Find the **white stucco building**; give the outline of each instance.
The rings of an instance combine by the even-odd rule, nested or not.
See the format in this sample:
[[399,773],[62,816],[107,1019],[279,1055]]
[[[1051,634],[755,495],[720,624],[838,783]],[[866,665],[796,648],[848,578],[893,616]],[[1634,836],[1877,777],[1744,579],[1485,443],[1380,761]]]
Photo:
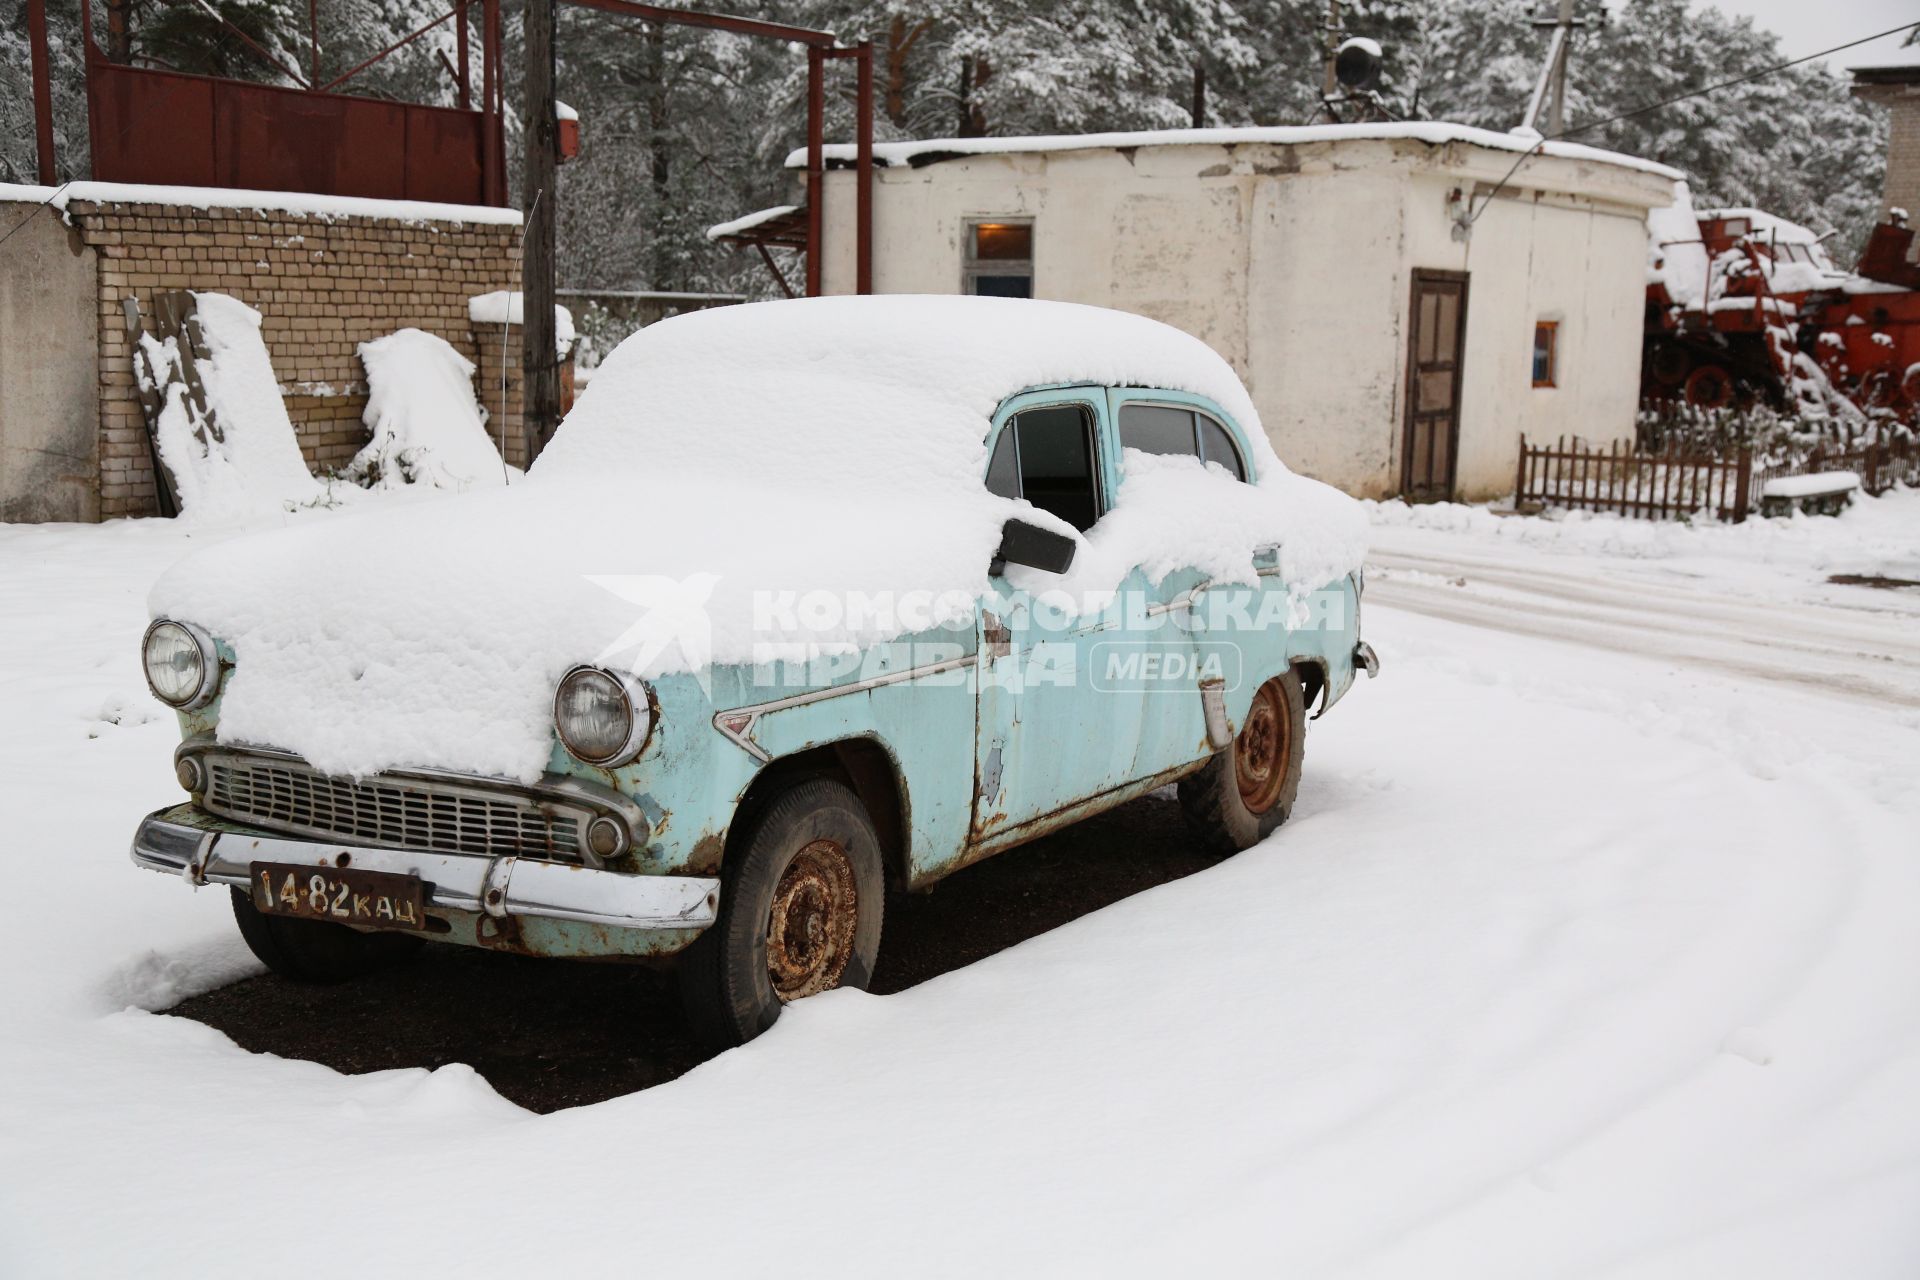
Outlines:
[[[1648,209],[1670,203],[1675,172],[1653,163],[1573,145],[1551,143],[1523,160],[1531,140],[1441,123],[895,142],[876,147],[873,276],[876,293],[1006,292],[1115,307],[1167,321],[1208,341],[1242,373],[1278,451],[1296,469],[1363,496],[1481,499],[1511,492],[1519,436],[1630,437],[1639,391]],[[853,292],[856,255],[852,148],[828,148],[822,281],[827,293]]]

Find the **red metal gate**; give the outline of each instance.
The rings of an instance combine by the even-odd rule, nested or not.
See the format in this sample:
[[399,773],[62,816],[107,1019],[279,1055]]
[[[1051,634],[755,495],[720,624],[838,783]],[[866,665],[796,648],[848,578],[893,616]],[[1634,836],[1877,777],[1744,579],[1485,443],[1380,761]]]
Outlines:
[[89,68],[89,119],[93,176],[99,181],[168,184],[487,205],[484,112],[293,89],[118,65],[101,61]]

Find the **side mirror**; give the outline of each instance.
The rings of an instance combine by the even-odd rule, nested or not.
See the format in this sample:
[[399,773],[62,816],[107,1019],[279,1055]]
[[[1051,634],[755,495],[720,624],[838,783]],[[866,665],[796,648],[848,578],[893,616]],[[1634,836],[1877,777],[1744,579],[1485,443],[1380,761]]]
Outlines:
[[1003,525],[1002,538],[989,571],[996,575],[1003,573],[1008,564],[1018,564],[1053,573],[1065,573],[1072,564],[1078,546],[1074,539],[1019,519],[1010,519]]

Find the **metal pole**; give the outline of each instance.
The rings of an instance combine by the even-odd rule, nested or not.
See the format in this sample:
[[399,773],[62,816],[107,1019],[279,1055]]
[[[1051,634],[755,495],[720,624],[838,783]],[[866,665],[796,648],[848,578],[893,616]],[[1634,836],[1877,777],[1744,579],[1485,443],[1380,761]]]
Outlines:
[[471,109],[470,80],[470,52],[468,22],[468,0],[458,0],[456,6],[457,42],[457,78],[460,106],[463,110]]
[[535,460],[558,419],[559,394],[554,307],[554,275],[557,154],[557,121],[554,97],[555,57],[555,0],[528,0],[524,9],[525,73],[523,116],[525,127],[522,200],[525,213],[522,253],[523,327],[522,331],[523,429],[529,466]]
[[1573,15],[1573,0],[1560,0],[1555,47],[1556,58],[1553,68],[1553,83],[1547,137],[1558,137],[1563,133],[1566,85]]
[[507,204],[502,129],[503,96],[498,64],[500,45],[500,0],[482,0],[483,6],[483,154],[482,161],[485,202],[498,208]]
[[857,241],[856,293],[864,295],[873,293],[873,192],[874,180],[873,145],[874,84],[873,46],[871,41],[863,41],[858,45],[856,107],[858,118],[856,133]]
[[43,185],[54,185],[57,179],[50,83],[50,56],[45,7],[45,0],[28,0],[27,11],[31,57],[31,73],[35,112],[37,156],[39,180]]
[[1192,79],[1191,121],[1194,128],[1204,128],[1206,123],[1206,71],[1204,63],[1196,60],[1193,66]]
[[309,24],[311,76],[310,83],[317,87],[320,83],[320,49],[317,30],[317,22],[318,0],[309,0]]
[[823,291],[822,251],[823,247],[824,151],[824,89],[823,84],[824,50],[817,46],[808,46],[807,148],[807,219],[806,296],[819,297]]

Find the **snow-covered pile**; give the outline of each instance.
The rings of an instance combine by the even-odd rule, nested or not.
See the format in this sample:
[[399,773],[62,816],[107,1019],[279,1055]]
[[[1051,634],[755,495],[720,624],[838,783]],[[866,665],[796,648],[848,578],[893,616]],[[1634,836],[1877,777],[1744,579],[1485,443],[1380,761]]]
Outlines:
[[1687,182],[1674,183],[1675,200],[1672,205],[1648,212],[1648,283],[1663,284],[1673,303],[1688,311],[1704,309],[1707,299],[1709,263]]
[[366,487],[384,489],[420,485],[456,491],[506,484],[508,473],[493,442],[488,438],[472,384],[473,364],[437,335],[410,327],[358,346],[367,375],[370,395],[363,416],[371,438],[347,467],[346,477]]
[[[519,291],[499,290],[469,298],[469,319],[473,324],[503,325],[522,325],[524,316],[524,294]],[[576,336],[572,314],[566,307],[556,304],[554,308],[557,352],[563,359],[571,348]]]
[[143,334],[140,343],[155,380],[167,395],[155,431],[161,460],[172,477],[182,516],[197,520],[233,520],[319,502],[326,492],[307,469],[260,331],[261,314],[236,299],[216,293],[195,293],[196,313],[209,355],[194,362],[205,389],[210,420],[202,419],[192,404],[179,372],[181,355],[175,338],[162,342]]
[[[816,652],[845,652],[902,635],[899,618],[851,610],[831,629],[771,638],[756,621],[756,593],[813,591],[976,600],[989,589],[987,570],[1004,520],[1015,515],[1068,530],[1035,507],[990,495],[982,483],[989,416],[1004,398],[1028,387],[1067,383],[1132,383],[1210,396],[1245,428],[1257,488],[1192,464],[1135,470],[1112,513],[1090,532],[1069,587],[1094,594],[1115,588],[1129,565],[1197,564],[1221,580],[1253,581],[1255,547],[1278,543],[1288,585],[1307,591],[1357,568],[1367,541],[1362,509],[1337,491],[1290,473],[1274,455],[1233,370],[1198,339],[1144,318],[1069,304],[975,298],[868,297],[801,300],[693,312],[641,330],[611,354],[523,485],[228,543],[185,561],[153,590],[152,612],[199,621],[235,646],[239,664],[223,698],[222,735],[298,751],[326,770],[360,772],[412,763],[531,779],[548,760],[551,686],[571,663],[594,659],[636,621],[635,608],[587,576],[644,575],[699,585],[716,663]],[[647,675],[689,666],[684,650],[668,645]],[[1016,570],[1016,585],[1052,588],[1060,578]]]

